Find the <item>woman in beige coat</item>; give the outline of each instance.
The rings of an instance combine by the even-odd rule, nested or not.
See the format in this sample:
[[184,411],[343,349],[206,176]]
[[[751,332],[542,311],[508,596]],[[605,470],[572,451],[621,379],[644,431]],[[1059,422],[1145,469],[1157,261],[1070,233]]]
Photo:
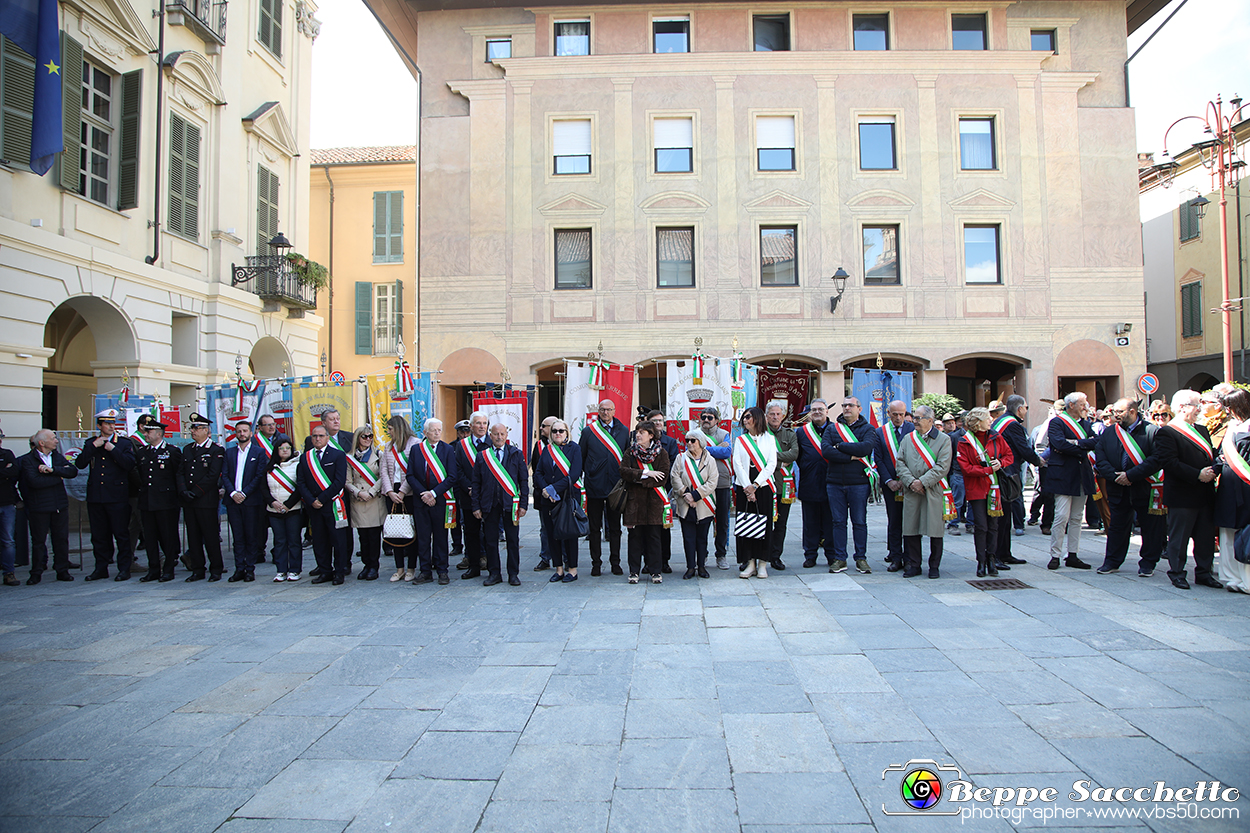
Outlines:
[[940,578],[939,567],[942,555],[948,495],[950,491],[948,477],[952,461],[951,439],[935,425],[935,414],[929,406],[920,405],[915,408],[916,431],[905,436],[900,446],[897,475],[903,486],[903,508],[902,531],[904,547],[904,578],[911,578],[921,574],[921,536],[929,536],[930,542],[929,578]]
[[718,484],[718,465],[705,448],[706,436],[701,430],[693,429],[687,432],[685,439],[686,451],[675,458],[670,477],[673,510],[680,520],[687,566],[683,579],[690,579],[697,575],[701,578],[709,578],[706,566],[709,529],[714,518],[716,491]]
[[366,424],[357,429],[353,436],[351,451],[348,456],[347,475],[345,490],[350,498],[349,502],[352,527],[357,530],[363,567],[357,578],[361,580],[376,580],[378,575],[381,541],[381,528],[386,511],[385,502],[381,497],[382,483],[379,473],[379,451],[373,444],[374,436],[372,428]]
[[[412,448],[419,442],[403,415],[394,415],[387,421],[390,443],[381,451],[380,472],[383,493],[389,500],[386,511],[413,515],[411,487],[407,480],[407,464]],[[417,546],[414,542],[406,546],[398,547],[390,544],[395,558],[396,571],[389,581],[411,581],[415,578],[418,555]]]

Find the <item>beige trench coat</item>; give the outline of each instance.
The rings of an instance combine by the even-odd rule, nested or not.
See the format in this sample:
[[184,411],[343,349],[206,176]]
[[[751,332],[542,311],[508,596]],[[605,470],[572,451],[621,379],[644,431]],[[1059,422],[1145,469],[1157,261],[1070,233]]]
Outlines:
[[[943,537],[945,529],[944,512],[945,507],[941,479],[949,474],[952,462],[952,450],[949,438],[939,429],[934,437],[928,438],[928,446],[937,464],[934,468],[930,468],[916,447],[912,434],[905,436],[901,446],[897,470],[898,478],[903,483],[903,504],[902,535],[909,536]],[[911,484],[918,480],[925,488],[924,494],[918,494],[911,489]]]

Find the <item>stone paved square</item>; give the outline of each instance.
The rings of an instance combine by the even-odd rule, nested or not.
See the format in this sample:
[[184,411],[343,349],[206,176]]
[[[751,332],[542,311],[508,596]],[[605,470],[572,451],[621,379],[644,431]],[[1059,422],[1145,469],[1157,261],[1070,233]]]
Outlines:
[[[522,523],[523,587],[456,580],[449,587],[349,580],[343,587],[273,584],[266,564],[254,584],[45,583],[0,594],[0,831],[183,831],[337,833],[344,831],[837,831],[953,829],[961,820],[901,817],[900,773],[882,771],[921,758],[952,766],[977,787],[1056,789],[1055,816],[979,817],[962,822],[973,829],[1246,830],[1244,820],[1089,815],[1095,805],[1068,797],[1074,780],[1104,787],[1190,787],[1200,780],[1250,790],[1250,610],[1243,596],[1198,587],[1185,594],[1164,577],[1045,569],[1047,539],[1031,526],[1012,548],[1030,562],[1007,573],[1031,589],[975,590],[972,536],[947,537],[941,580],[904,579],[885,570],[883,510],[870,508],[870,575],[801,568],[797,509],[786,544],[787,569],[760,581],[713,569],[711,579],[682,581],[680,566],[658,586],[589,575],[587,561],[576,584],[547,584],[548,573],[534,573],[539,531],[532,515]],[[1081,554],[1097,564],[1105,539],[1086,531]],[[1114,801],[1098,807],[1125,812],[1156,806]]]

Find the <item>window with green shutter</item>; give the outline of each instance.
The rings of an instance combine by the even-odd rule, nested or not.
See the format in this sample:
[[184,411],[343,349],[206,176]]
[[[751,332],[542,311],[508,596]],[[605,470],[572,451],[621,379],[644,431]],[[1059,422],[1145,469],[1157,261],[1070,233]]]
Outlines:
[[372,320],[373,286],[371,282],[357,281],[355,285],[355,355],[372,355]]
[[34,58],[22,50],[7,37],[0,36],[0,157],[10,166],[29,168],[34,90]]
[[62,188],[108,205],[113,172],[113,89],[115,77],[103,67],[91,65],[84,59],[83,45],[63,31],[60,35],[61,62],[63,151],[57,156],[54,176]]
[[1194,282],[1181,286],[1181,302],[1182,338],[1188,338],[1202,335],[1202,311],[1201,282]]
[[1200,220],[1198,216],[1198,202],[1196,198],[1180,204],[1178,209],[1179,219],[1179,238],[1182,243],[1200,236]]
[[142,91],[142,70],[136,70],[122,75],[120,139],[120,153],[118,183],[118,210],[124,210],[138,208],[138,184],[139,138]]
[[258,40],[276,57],[281,57],[283,0],[260,0],[258,32]]
[[278,176],[263,166],[258,166],[257,239],[257,255],[269,255],[276,254],[267,243],[278,233],[278,213],[279,183]]
[[167,229],[193,240],[198,240],[198,203],[200,144],[200,128],[188,122],[176,114],[170,114],[168,219]]
[[387,192],[374,192],[374,234],[373,263],[403,263],[403,191],[389,191]]

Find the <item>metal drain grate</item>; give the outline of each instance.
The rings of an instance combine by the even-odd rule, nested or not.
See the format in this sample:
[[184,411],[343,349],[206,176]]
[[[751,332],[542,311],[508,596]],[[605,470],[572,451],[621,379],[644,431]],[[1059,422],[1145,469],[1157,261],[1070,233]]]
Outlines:
[[997,579],[975,580],[966,582],[973,587],[980,590],[1003,590],[1026,589],[1032,589],[1031,586],[1017,579],[1012,578],[1010,579]]

